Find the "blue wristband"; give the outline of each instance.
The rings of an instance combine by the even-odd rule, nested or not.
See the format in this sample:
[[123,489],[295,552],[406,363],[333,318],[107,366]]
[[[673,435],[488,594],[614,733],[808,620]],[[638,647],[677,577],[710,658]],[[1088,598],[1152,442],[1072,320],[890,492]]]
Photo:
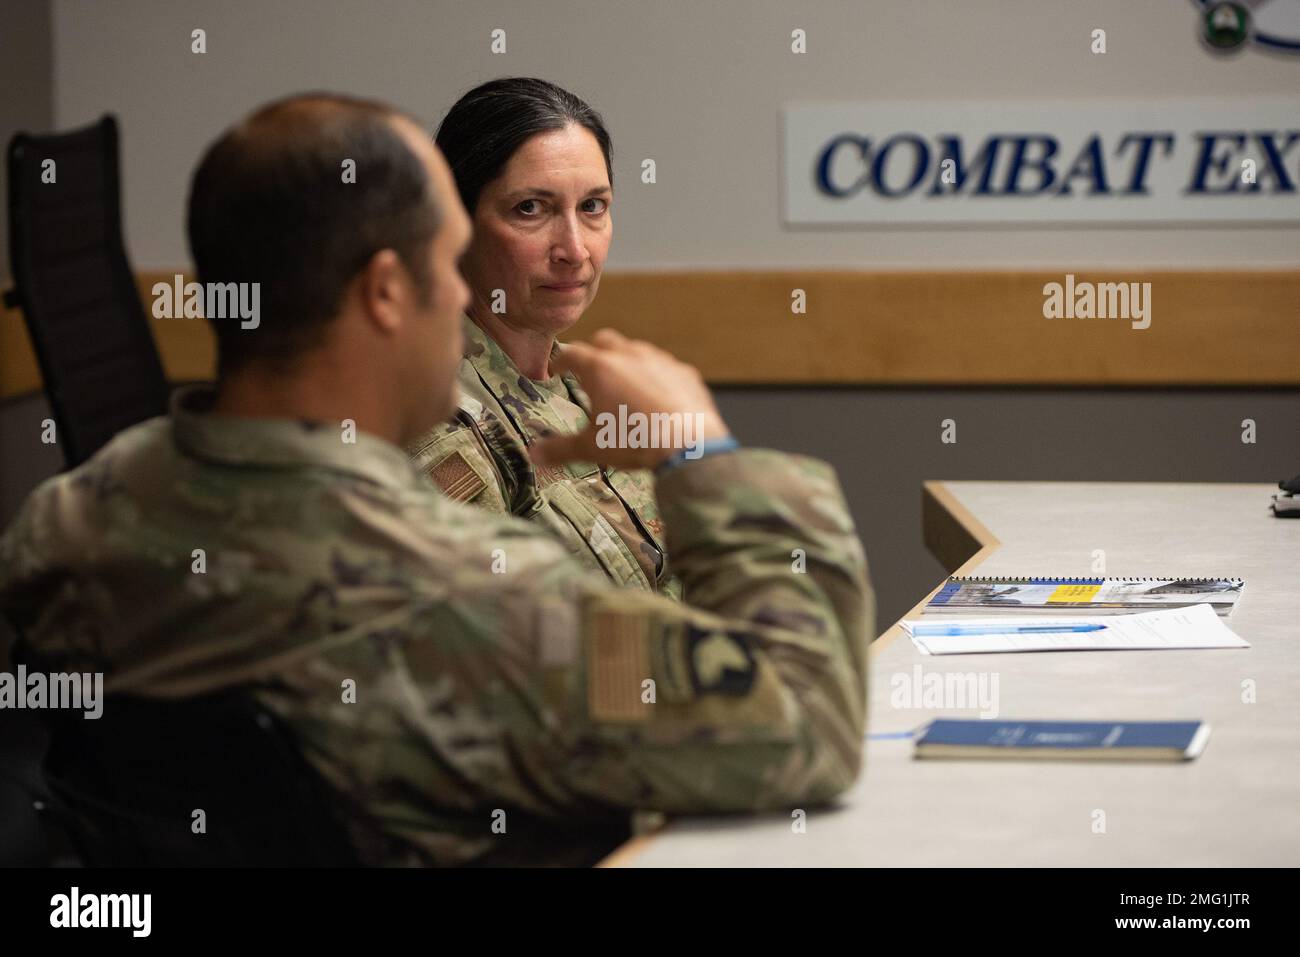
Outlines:
[[742,447],[739,442],[732,434],[721,438],[706,440],[700,443],[693,449],[682,449],[655,467],[654,474],[660,476],[687,461],[693,461],[706,456],[733,451]]

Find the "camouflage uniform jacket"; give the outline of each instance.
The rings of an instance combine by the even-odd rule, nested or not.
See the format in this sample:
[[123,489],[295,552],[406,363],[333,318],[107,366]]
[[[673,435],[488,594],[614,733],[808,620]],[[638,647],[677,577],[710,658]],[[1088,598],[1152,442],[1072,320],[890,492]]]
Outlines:
[[129,428],[77,469],[50,479],[33,492],[0,542],[0,609],[37,653],[66,670],[105,672],[106,716],[116,692],[175,698],[244,686],[283,719],[309,759],[341,797],[361,859],[386,865],[478,862],[509,846],[528,861],[526,820],[587,835],[639,808],[669,813],[785,809],[828,800],[855,781],[863,754],[867,653],[875,613],[865,560],[833,472],[821,462],[762,450],[742,450],[692,461],[663,476],[656,487],[671,549],[694,606],[618,586],[591,571],[535,524],[452,502],[415,468],[403,449],[363,432],[349,443],[334,424],[213,415],[211,387],[178,389],[169,414]]
[[459,368],[460,406],[451,421],[432,430],[408,448],[416,463],[451,498],[501,514],[513,514],[534,521],[556,534],[582,563],[622,585],[661,592],[673,598],[681,598],[681,583],[671,574],[663,543],[664,528],[655,499],[651,475],[580,462],[554,468],[533,466],[526,453],[527,445],[553,432],[572,434],[586,427],[591,405],[572,373],[538,382],[523,375],[501,347],[466,315],[464,322],[465,353]]

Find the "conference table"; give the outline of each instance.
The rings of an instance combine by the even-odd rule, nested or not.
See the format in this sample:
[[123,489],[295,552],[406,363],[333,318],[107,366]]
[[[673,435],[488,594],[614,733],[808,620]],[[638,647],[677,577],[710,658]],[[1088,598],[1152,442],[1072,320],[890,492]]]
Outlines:
[[[857,783],[831,807],[757,815],[680,817],[623,845],[603,862],[606,866],[1190,866],[1300,866],[1300,521],[1274,517],[1268,507],[1276,487],[1265,484],[932,481],[923,484],[922,511],[925,544],[951,574],[996,576],[1241,577],[1246,586],[1226,625],[1251,644],[1248,649],[1107,651],[923,656],[896,622],[872,644],[865,768]],[[1204,720],[1213,728],[1201,757],[1177,762],[981,760],[916,760],[911,733],[937,716],[975,718],[990,707],[926,708],[926,696],[910,694],[933,673],[984,677],[986,690],[996,686],[996,717],[1007,720]],[[916,617],[929,594],[904,617]]]

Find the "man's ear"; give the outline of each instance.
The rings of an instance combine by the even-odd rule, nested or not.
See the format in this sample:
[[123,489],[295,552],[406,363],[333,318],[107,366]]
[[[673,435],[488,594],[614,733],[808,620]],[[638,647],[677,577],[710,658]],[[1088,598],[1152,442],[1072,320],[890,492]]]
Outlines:
[[368,319],[377,324],[384,332],[394,332],[400,327],[409,304],[410,282],[405,267],[395,250],[385,249],[373,255],[359,275],[358,291],[362,307]]

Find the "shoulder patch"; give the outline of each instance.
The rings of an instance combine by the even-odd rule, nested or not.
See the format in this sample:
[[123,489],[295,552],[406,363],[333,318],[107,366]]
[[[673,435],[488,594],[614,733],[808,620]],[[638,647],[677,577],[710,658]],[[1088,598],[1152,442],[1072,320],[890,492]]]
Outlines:
[[715,694],[741,696],[749,693],[755,681],[755,662],[753,653],[742,635],[720,630],[706,630],[690,625],[687,632],[687,643],[692,682],[697,694]]
[[429,472],[430,476],[448,498],[460,502],[466,502],[472,499],[486,487],[486,483],[478,474],[464,457],[460,451],[455,451],[433,466]]

